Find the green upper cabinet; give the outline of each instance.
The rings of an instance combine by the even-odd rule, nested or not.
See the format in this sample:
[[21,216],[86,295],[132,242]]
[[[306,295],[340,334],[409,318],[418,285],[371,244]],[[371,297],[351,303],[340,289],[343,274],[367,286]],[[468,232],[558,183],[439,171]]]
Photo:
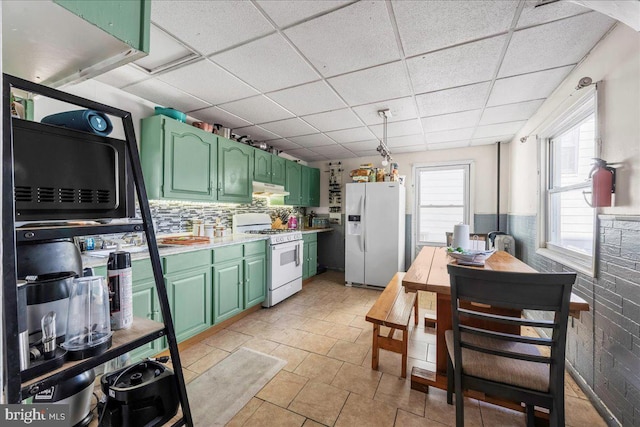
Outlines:
[[271,183],[272,175],[272,154],[269,153],[262,150],[255,149],[254,166],[254,181],[257,181],[267,183]]
[[279,157],[275,155],[272,155],[271,172],[272,172],[271,177],[271,183],[279,185],[285,185],[286,177],[286,159]]
[[310,173],[309,194],[310,192],[309,202],[308,206],[316,207],[320,206],[320,170],[316,168],[310,168]]
[[301,183],[302,165],[292,161],[286,161],[285,188],[290,194],[284,198],[284,203],[288,205],[294,205],[298,206],[302,204]]
[[301,204],[303,206],[310,206],[310,201],[311,193],[310,189],[311,175],[311,169],[313,169],[303,165],[301,167],[301,197],[302,195]]
[[252,186],[254,167],[254,149],[249,146],[219,137],[218,146],[218,201],[224,202],[251,203],[253,187]]
[[168,199],[206,201],[217,201],[215,182],[217,178],[216,163],[217,137],[212,134],[161,115],[157,115],[142,120],[141,159],[147,192],[150,199]]

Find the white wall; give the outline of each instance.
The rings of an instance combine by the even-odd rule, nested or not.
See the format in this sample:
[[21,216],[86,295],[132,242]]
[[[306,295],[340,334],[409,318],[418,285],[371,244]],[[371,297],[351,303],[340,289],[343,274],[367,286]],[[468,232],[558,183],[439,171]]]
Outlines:
[[569,75],[526,124],[511,144],[511,163],[509,213],[516,215],[535,215],[537,210],[538,178],[537,160],[538,152],[535,137],[530,137],[524,144],[519,141],[521,137],[535,134],[545,122],[561,112],[564,106],[571,102],[571,95],[576,93],[575,88],[580,78],[587,76],[592,78],[594,82],[602,81],[599,97],[600,134],[602,142],[602,151],[600,157],[610,162],[622,162],[623,166],[617,170],[616,206],[608,208],[601,208],[599,212],[609,214],[632,214],[637,215],[640,211],[640,34],[622,24],[618,24]]

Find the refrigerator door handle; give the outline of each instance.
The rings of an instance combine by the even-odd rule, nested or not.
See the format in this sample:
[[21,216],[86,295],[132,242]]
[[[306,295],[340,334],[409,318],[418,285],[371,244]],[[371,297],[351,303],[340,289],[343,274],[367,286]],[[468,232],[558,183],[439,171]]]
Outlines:
[[365,236],[366,232],[366,224],[367,216],[365,212],[366,206],[366,192],[365,195],[361,200],[361,220],[362,228],[360,236],[361,249],[363,252],[367,252],[366,247],[366,240]]

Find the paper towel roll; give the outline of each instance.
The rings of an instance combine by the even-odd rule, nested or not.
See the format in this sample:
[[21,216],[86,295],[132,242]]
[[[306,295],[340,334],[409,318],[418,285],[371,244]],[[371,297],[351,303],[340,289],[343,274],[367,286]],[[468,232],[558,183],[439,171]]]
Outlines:
[[469,225],[465,224],[458,224],[454,225],[453,238],[452,248],[461,248],[465,250],[469,249],[470,245],[469,238]]

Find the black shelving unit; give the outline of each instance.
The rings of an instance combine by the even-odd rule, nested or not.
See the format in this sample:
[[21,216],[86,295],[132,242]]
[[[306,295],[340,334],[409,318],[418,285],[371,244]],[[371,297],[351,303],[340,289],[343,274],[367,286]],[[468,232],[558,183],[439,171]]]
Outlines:
[[[131,113],[37,84],[3,73],[3,122],[2,151],[3,155],[2,176],[2,224],[3,228],[2,243],[4,333],[4,370],[6,377],[4,390],[6,403],[17,403],[59,382],[92,368],[163,336],[167,339],[179,394],[182,417],[172,425],[193,425],[174,328],[147,196],[142,174],[141,163],[135,137]],[[55,238],[102,234],[124,233],[126,232],[145,232],[157,291],[164,323],[153,322],[147,319],[134,319],[132,330],[114,331],[114,343],[110,349],[99,356],[75,362],[68,362],[60,368],[24,383],[20,375],[17,315],[17,297],[16,242],[49,240]],[[124,127],[126,149],[130,167],[129,173],[133,179],[142,220],[127,220],[104,224],[85,224],[71,223],[15,228],[14,168],[13,157],[12,119],[10,113],[10,95],[12,87],[92,110],[96,110],[121,119]]]

